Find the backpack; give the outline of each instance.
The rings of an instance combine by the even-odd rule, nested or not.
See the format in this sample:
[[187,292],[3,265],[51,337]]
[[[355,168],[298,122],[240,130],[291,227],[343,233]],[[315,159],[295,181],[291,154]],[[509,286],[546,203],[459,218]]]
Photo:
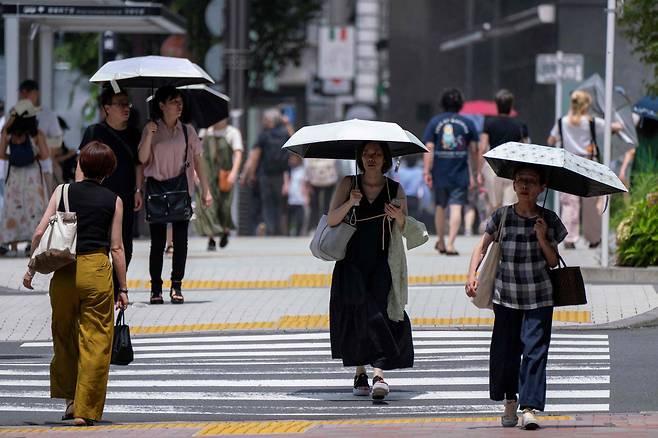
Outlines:
[[23,143],[18,144],[10,143],[9,148],[10,153],[8,159],[10,166],[19,167],[26,167],[32,164],[36,160],[36,156],[33,149],[32,144],[28,136]]
[[281,174],[289,169],[288,160],[289,156],[289,152],[281,148],[289,138],[287,131],[281,127],[278,127],[264,132],[262,135],[261,146],[263,150],[262,161],[262,167],[264,172],[269,175],[276,174]]

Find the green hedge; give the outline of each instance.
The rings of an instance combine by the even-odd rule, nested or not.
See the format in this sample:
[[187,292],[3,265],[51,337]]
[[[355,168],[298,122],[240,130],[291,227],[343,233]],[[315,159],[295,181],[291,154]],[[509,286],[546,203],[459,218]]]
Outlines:
[[637,185],[631,190],[630,207],[625,212],[621,221],[617,227],[617,264],[623,266],[636,266],[640,267],[658,265],[658,174],[646,174],[637,179]]

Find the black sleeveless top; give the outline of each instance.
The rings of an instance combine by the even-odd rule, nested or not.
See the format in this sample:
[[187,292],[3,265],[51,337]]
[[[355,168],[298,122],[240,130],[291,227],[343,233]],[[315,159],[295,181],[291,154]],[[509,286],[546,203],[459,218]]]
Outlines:
[[[75,212],[77,219],[77,241],[76,250],[78,254],[103,249],[109,250],[110,244],[111,225],[115,211],[116,199],[117,195],[94,180],[85,180],[70,185],[68,193],[70,211]],[[63,197],[57,210],[65,211]]]

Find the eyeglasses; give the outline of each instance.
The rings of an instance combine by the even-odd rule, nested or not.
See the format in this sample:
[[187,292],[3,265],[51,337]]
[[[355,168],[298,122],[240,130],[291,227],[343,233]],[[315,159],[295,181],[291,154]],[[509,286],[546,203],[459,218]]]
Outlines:
[[133,104],[128,102],[116,102],[114,103],[113,103],[109,106],[116,106],[120,108],[132,108],[133,106]]

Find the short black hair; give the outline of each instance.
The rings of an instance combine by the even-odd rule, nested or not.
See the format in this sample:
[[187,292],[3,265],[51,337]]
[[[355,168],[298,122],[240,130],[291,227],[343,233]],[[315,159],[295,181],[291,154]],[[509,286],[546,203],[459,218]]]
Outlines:
[[547,174],[546,170],[542,167],[537,165],[531,164],[520,164],[515,167],[513,172],[512,179],[515,180],[518,173],[524,170],[529,170],[538,174],[540,184],[543,185],[547,183]]
[[464,100],[462,92],[458,89],[454,88],[450,88],[443,91],[441,98],[441,105],[444,110],[448,112],[453,112],[458,113],[462,109]]
[[19,91],[28,91],[39,90],[39,87],[38,82],[32,79],[27,79],[23,81],[22,81],[19,86]]
[[358,169],[364,172],[365,168],[363,164],[362,157],[364,151],[367,144],[371,143],[375,143],[379,144],[382,150],[384,157],[384,162],[381,171],[383,175],[390,170],[393,163],[392,159],[392,155],[389,147],[387,143],[383,141],[365,141],[357,147],[357,151],[356,160]]
[[153,111],[155,115],[159,118],[163,118],[163,113],[159,106],[160,102],[164,104],[168,101],[176,98],[182,96],[182,94],[180,90],[173,86],[165,86],[159,88],[156,92],[153,99]]
[[506,89],[501,89],[496,93],[495,97],[495,101],[497,108],[498,114],[510,114],[512,109],[515,97],[512,92]]
[[116,95],[127,95],[126,91],[121,88],[119,92],[115,92],[111,86],[105,86],[102,91],[99,98],[100,106],[102,107],[106,105],[112,105],[112,98]]
[[28,117],[16,116],[13,122],[7,129],[7,134],[14,134],[19,135],[26,134],[32,137],[36,137],[38,132],[38,124],[36,116]]

